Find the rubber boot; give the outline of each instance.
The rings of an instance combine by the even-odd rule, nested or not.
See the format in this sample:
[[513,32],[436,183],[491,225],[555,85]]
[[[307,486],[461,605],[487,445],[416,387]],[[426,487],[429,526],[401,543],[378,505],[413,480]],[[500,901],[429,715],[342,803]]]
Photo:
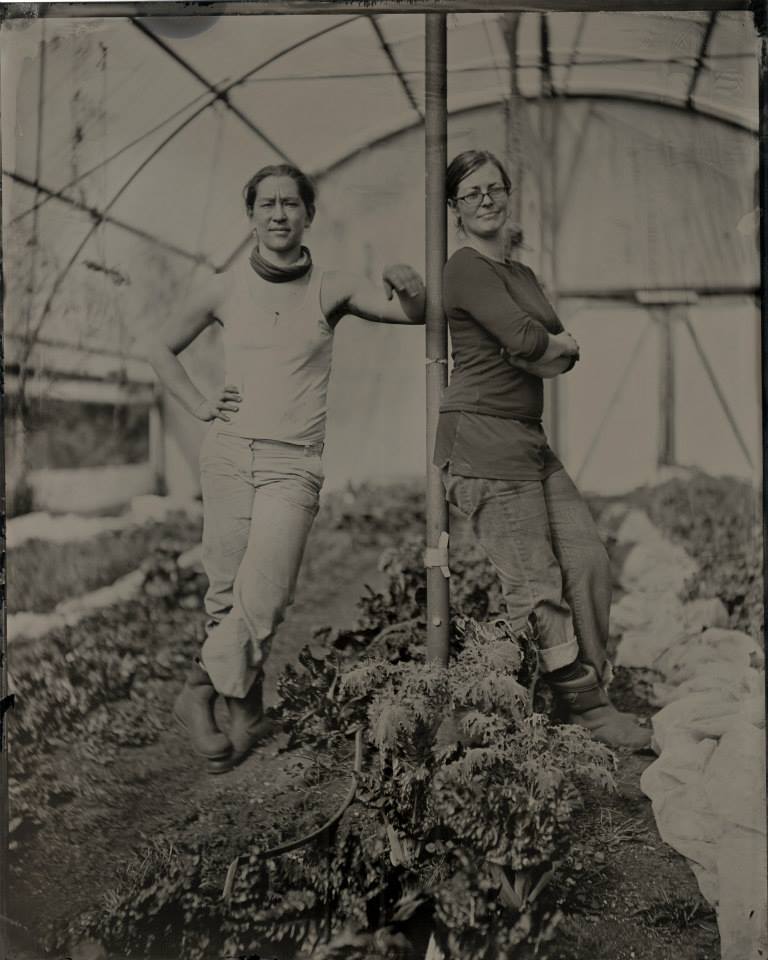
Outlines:
[[265,715],[263,703],[263,674],[260,674],[257,678],[244,698],[225,697],[230,717],[229,739],[232,745],[232,763],[237,764],[244,760],[257,744],[271,736],[274,731],[274,725]]
[[550,683],[556,698],[564,704],[568,712],[568,722],[582,726],[589,731],[594,739],[614,748],[629,748],[636,752],[650,747],[651,731],[641,726],[633,714],[620,712],[613,706],[606,692],[599,683],[595,669],[584,663],[585,674],[575,679]]
[[232,745],[229,739],[218,727],[215,720],[213,708],[217,694],[207,673],[198,661],[194,661],[188,674],[185,684],[175,702],[174,709],[174,717],[189,736],[194,750],[208,761],[207,766],[208,772],[212,774],[223,773],[232,767]]

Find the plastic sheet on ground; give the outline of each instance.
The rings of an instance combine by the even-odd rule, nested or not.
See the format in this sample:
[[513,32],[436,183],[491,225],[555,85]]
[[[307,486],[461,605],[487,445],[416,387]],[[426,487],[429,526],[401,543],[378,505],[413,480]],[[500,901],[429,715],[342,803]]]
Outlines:
[[104,532],[124,529],[133,523],[130,517],[85,517],[75,514],[68,514],[56,516],[44,511],[37,511],[9,519],[6,525],[6,545],[9,550],[20,546],[30,540],[42,540],[50,542],[75,542],[84,540]]
[[[43,614],[24,612],[7,615],[7,633],[8,641],[31,640],[38,639],[53,630],[75,625],[88,615],[99,609],[132,599],[139,593],[144,582],[144,572],[140,568],[118,579],[111,584],[69,600],[60,602],[52,612]],[[202,570],[202,546],[198,544],[179,555],[177,561],[180,568]]]
[[696,566],[683,548],[664,541],[650,541],[634,545],[628,554],[623,567],[621,580],[622,586],[627,592],[640,591],[651,594],[681,593],[690,579],[696,572]]
[[619,543],[632,544],[622,571],[622,584],[628,592],[612,609],[612,631],[621,637],[616,656],[617,665],[643,669],[654,679],[653,694],[656,704],[667,704],[653,717],[654,745],[660,757],[641,776],[641,788],[650,798],[661,838],[688,859],[705,898],[717,906],[722,960],[768,960],[768,896],[766,875],[764,658],[759,642],[743,632],[726,629],[728,616],[720,600],[681,601],[680,594],[688,578],[696,574],[696,565],[683,549],[666,541],[641,511],[629,511],[616,535]]
[[761,649],[749,635],[738,631],[713,628],[692,636],[688,636],[673,645],[654,661],[654,668],[664,680],[653,685],[654,702],[660,706],[693,693],[721,690],[725,687],[742,688],[749,685],[752,672],[763,665],[764,657]]
[[643,774],[640,787],[651,799],[661,838],[689,859],[703,894],[718,910],[722,960],[765,960],[768,956],[766,863],[764,673],[752,667],[742,683],[687,696],[670,704],[653,718],[654,738],[661,756]]
[[616,655],[616,664],[620,666],[647,669],[659,669],[658,661],[673,646],[712,627],[725,627],[728,622],[728,613],[719,599],[696,600],[683,604],[673,592],[654,596],[643,592],[633,592],[625,595],[610,611],[613,636],[621,636]]
[[690,577],[696,573],[696,565],[683,548],[665,539],[642,510],[630,510],[616,532],[617,543],[633,545],[624,561],[621,578],[622,586],[628,593],[638,592],[656,595],[665,594],[677,595],[682,591]]
[[626,513],[616,533],[616,540],[620,543],[633,543],[631,544],[661,542],[664,538],[658,529],[652,523],[644,511],[637,509],[632,509]]
[[7,638],[9,643],[16,641],[38,639],[53,630],[75,625],[88,615],[96,611],[120,602],[132,599],[139,593],[144,579],[144,571],[136,570],[120,578],[110,585],[69,600],[61,602],[51,613],[41,614],[25,612],[7,615]]
[[131,526],[154,521],[159,522],[168,519],[173,513],[183,513],[194,518],[202,514],[202,505],[197,500],[150,495],[143,495],[132,499],[129,512],[116,516],[85,516],[73,513],[56,515],[43,511],[37,511],[9,519],[6,524],[6,548],[11,550],[30,540],[41,540],[49,542],[76,542],[86,540],[101,533],[125,529]]

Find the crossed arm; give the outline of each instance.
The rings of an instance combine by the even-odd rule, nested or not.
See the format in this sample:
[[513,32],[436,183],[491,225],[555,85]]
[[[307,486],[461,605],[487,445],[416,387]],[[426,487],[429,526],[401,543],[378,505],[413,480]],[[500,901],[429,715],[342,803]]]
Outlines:
[[568,356],[564,355],[548,361],[526,361],[509,353],[506,349],[502,347],[500,353],[507,363],[543,379],[550,379],[570,371],[579,359],[579,353]]
[[578,358],[578,345],[559,322],[545,323],[535,318],[511,297],[506,285],[489,261],[474,251],[466,249],[457,253],[448,264],[445,276],[446,299],[454,307],[464,312],[491,335],[500,344],[500,353],[508,363],[537,376],[550,378],[570,370]]
[[[543,379],[550,379],[568,372],[573,368],[580,357],[579,347],[575,340],[565,330],[558,318],[554,317],[554,323],[539,322],[554,339],[562,340],[565,352],[559,356],[550,358],[545,356],[536,361],[528,361],[509,353],[503,346],[500,353],[508,363],[533,375]],[[544,291],[537,278],[531,272],[531,276],[544,295]]]

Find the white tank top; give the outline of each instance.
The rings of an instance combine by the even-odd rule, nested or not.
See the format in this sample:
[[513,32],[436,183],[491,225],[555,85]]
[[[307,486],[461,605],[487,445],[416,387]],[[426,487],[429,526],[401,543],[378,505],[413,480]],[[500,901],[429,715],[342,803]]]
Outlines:
[[327,403],[327,390],[331,372],[333,333],[322,312],[320,301],[322,271],[315,264],[305,279],[278,284],[262,279],[245,259],[234,267],[231,285],[217,314],[222,325],[227,383],[239,388],[242,399],[238,413],[229,413],[230,421],[221,423],[221,432],[243,437],[308,445],[324,441]]

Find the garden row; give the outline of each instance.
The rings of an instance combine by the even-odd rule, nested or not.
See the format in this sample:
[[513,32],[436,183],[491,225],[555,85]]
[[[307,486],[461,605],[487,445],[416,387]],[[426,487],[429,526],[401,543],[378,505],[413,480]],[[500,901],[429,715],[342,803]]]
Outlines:
[[[610,843],[594,810],[610,808],[611,756],[576,729],[552,724],[547,689],[538,683],[534,627],[512,636],[503,618],[497,582],[484,559],[459,536],[452,552],[453,660],[447,672],[424,662],[423,501],[418,488],[403,488],[363,491],[329,500],[318,522],[320,530],[343,531],[357,543],[381,546],[394,543],[381,560],[388,586],[363,595],[355,628],[318,630],[314,652],[304,651],[299,672],[289,668],[280,680],[278,713],[287,734],[285,765],[311,753],[314,762],[300,766],[284,799],[246,829],[222,818],[216,836],[157,836],[141,861],[157,868],[135,870],[102,907],[70,928],[68,939],[94,938],[116,956],[200,958],[215,955],[300,957],[316,946],[316,957],[423,957],[428,941],[449,957],[570,956],[556,930],[563,913],[595,909],[584,883],[606,878],[601,866]],[[20,817],[45,816],[50,790],[77,791],[78,783],[44,785],[46,758],[58,744],[77,743],[98,754],[153,740],[168,721],[166,685],[200,643],[199,601],[206,582],[197,572],[179,570],[172,549],[158,551],[146,571],[146,590],[137,602],[106,610],[77,629],[46,639],[44,658],[28,650],[13,670],[20,702],[14,721],[14,815]],[[338,825],[299,850],[271,858],[269,848],[314,829],[348,789],[353,731],[362,730],[365,746],[355,802]],[[758,616],[747,593],[730,604],[733,617]],[[663,489],[636,495],[651,512],[669,496]],[[747,518],[743,498],[726,487],[721,497]],[[686,499],[715,495],[704,477]],[[234,855],[239,855],[225,900],[221,884]],[[700,531],[685,546],[706,548],[706,534]],[[627,830],[622,841],[636,846],[642,837]],[[175,856],[163,859],[150,852],[173,848]]]
[[[430,938],[450,958],[499,957],[537,948],[541,957],[560,917],[560,904],[575,881],[568,869],[569,825],[586,787],[602,789],[610,784],[614,758],[579,729],[550,722],[546,690],[540,688],[534,624],[515,636],[503,618],[494,618],[490,572],[476,551],[455,559],[453,657],[448,671],[425,661],[423,545],[415,538],[386,554],[382,565],[390,580],[386,590],[365,595],[355,629],[320,633],[327,647],[321,654],[302,653],[300,671],[288,667],[280,681],[277,714],[288,737],[286,749],[322,756],[335,783],[345,764],[351,770],[350,741],[356,729],[363,731],[364,750],[353,812],[313,841],[280,857],[268,854],[273,845],[296,839],[296,819],[291,810],[256,836],[241,838],[241,852],[227,898],[206,880],[212,875],[212,858],[192,843],[162,876],[146,876],[141,889],[126,890],[122,902],[84,922],[79,932],[104,944],[110,952],[127,956],[305,956],[391,957],[423,956]],[[482,606],[483,622],[466,614]]]

